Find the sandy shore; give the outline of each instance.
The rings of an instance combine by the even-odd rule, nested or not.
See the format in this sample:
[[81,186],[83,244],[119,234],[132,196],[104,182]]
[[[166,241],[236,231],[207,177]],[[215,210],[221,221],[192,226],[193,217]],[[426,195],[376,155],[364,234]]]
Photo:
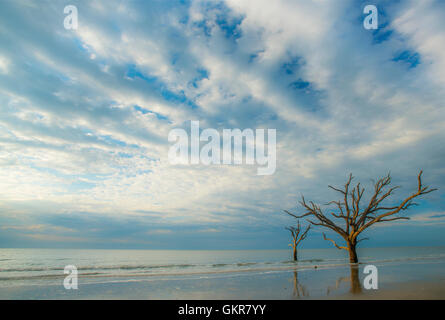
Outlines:
[[373,290],[357,295],[349,294],[332,297],[336,299],[344,299],[389,300],[445,300],[445,278],[437,281],[415,281],[392,285],[388,288],[380,290]]
[[445,259],[419,262],[387,263],[377,265],[379,276],[377,290],[365,290],[363,284],[364,275],[363,271],[364,265],[359,265],[358,269],[348,265],[332,268],[317,268],[301,270],[281,270],[262,272],[244,272],[236,274],[207,274],[188,276],[121,278],[106,279],[102,278],[79,278],[79,290],[65,290],[61,279],[51,284],[44,283],[29,285],[0,287],[0,299],[190,299],[194,300],[207,299],[215,300],[224,299],[367,299],[445,299]]

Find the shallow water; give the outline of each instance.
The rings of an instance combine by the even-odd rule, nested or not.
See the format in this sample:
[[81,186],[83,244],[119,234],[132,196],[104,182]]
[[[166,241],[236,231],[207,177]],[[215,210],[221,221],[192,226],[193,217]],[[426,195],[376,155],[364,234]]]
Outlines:
[[[299,249],[299,259],[298,263],[290,261],[290,250],[220,250],[216,251],[184,250],[179,251],[171,250],[95,250],[53,249],[0,249],[0,289],[10,287],[37,285],[61,285],[61,281],[65,276],[63,272],[66,265],[75,265],[82,283],[113,283],[125,281],[130,282],[146,280],[162,279],[167,280],[220,278],[226,276],[269,274],[283,272],[311,270],[317,268],[318,270],[343,268],[349,266],[346,252],[334,249]],[[411,265],[415,268],[416,264],[425,262],[432,263],[443,261],[445,257],[445,247],[401,247],[397,248],[363,248],[358,251],[360,262],[364,264],[389,265]]]

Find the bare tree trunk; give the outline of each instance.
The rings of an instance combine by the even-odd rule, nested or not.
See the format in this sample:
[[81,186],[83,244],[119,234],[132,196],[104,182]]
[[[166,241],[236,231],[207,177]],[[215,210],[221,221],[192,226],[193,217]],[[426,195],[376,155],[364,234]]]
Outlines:
[[301,228],[299,220],[296,228],[291,226],[292,227],[286,227],[286,229],[290,231],[292,236],[292,241],[289,245],[293,250],[293,261],[297,261],[298,260],[297,253],[297,248],[300,242],[305,239],[311,227],[310,223],[302,234],[301,232],[300,234]]
[[358,259],[356,251],[356,243],[348,242],[348,249],[350,261],[350,263],[357,263],[358,261]]

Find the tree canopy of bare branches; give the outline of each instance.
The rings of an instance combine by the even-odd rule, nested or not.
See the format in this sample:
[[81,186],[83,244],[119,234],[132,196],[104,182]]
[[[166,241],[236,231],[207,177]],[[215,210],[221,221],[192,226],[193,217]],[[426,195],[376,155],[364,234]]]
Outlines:
[[291,246],[293,250],[293,257],[294,261],[297,261],[297,248],[300,242],[306,238],[309,231],[311,227],[310,223],[306,229],[302,232],[301,226],[299,221],[298,220],[297,227],[286,227],[286,229],[290,231],[292,236],[292,243],[288,245]]
[[331,210],[327,214],[322,210],[320,206],[311,201],[307,202],[303,196],[300,203],[306,211],[301,215],[297,215],[285,210],[286,213],[298,219],[302,218],[306,218],[309,223],[315,226],[320,226],[331,230],[340,235],[345,240],[346,245],[342,246],[337,244],[334,240],[330,239],[323,233],[323,239],[331,241],[336,248],[349,251],[350,262],[354,263],[358,262],[356,251],[356,246],[358,242],[367,238],[358,239],[359,235],[368,228],[377,223],[399,220],[408,220],[409,217],[396,215],[417,204],[413,200],[418,197],[437,190],[429,187],[422,184],[422,171],[420,171],[417,177],[417,190],[395,205],[384,205],[384,200],[388,199],[400,186],[391,186],[391,176],[389,174],[374,183],[374,189],[371,197],[368,203],[362,207],[362,201],[365,190],[359,182],[354,186],[350,186],[354,178],[350,173],[349,178],[343,188],[334,187],[329,185],[330,188],[341,194],[341,199],[337,201],[331,201],[326,205],[334,205],[335,209]]

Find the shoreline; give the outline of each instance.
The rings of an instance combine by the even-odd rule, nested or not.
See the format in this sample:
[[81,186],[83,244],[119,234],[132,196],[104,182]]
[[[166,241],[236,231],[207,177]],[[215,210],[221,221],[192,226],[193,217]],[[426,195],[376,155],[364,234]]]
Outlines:
[[185,275],[170,277],[166,275],[162,277],[119,277],[102,282],[84,282],[85,278],[79,277],[79,290],[65,290],[61,278],[59,284],[39,283],[0,287],[0,299],[47,299],[51,300],[64,299],[88,299],[96,300],[100,299],[173,300],[248,300],[252,299],[269,300],[317,299],[352,300],[373,300],[377,299],[390,300],[404,299],[413,300],[434,299],[445,300],[445,259],[440,261],[428,261],[397,264],[378,264],[379,276],[379,286],[377,290],[363,290],[363,280],[366,275],[363,272],[364,265],[359,265],[355,272],[354,266],[342,266],[331,268],[280,270],[269,272],[242,272],[231,274],[221,274],[214,276],[207,274],[202,274],[192,277]]

